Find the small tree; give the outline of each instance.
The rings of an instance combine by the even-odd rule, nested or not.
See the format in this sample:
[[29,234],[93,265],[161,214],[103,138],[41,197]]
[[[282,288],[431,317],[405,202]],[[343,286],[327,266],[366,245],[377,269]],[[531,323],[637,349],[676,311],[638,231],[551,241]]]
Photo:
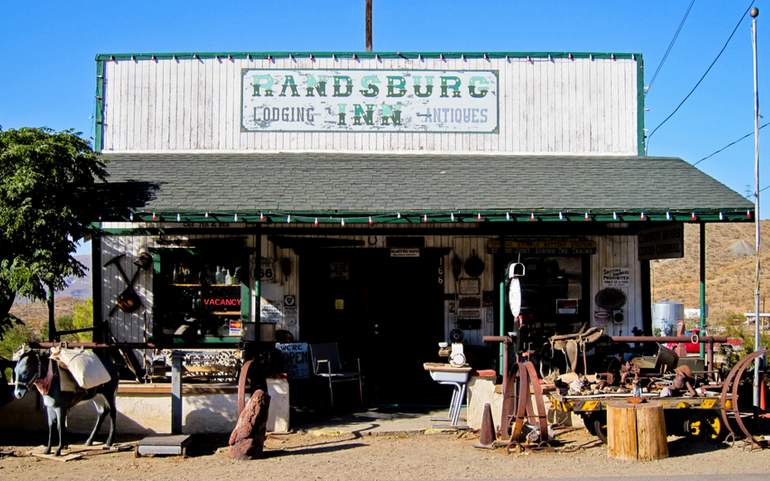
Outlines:
[[100,202],[93,197],[98,183],[106,179],[105,165],[85,140],[72,130],[56,132],[46,128],[23,128],[16,130],[0,131],[0,240],[0,335],[16,321],[9,311],[17,294],[45,300],[48,289],[62,289],[68,276],[83,276],[85,267],[73,257],[77,241],[90,233],[90,222],[96,219]]

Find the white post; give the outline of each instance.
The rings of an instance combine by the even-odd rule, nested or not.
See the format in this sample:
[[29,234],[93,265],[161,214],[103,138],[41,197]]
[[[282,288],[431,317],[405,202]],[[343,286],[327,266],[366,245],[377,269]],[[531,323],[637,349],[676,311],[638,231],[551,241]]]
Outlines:
[[[760,314],[760,202],[759,172],[759,117],[758,73],[757,56],[757,17],[759,13],[758,7],[751,8],[752,26],[753,68],[754,94],[754,153],[755,187],[755,211],[754,215],[755,225],[755,339],[754,347],[755,352],[761,349],[760,336],[761,319]],[[764,360],[758,357],[755,362],[754,377],[754,390],[753,403],[756,411],[759,407],[760,399],[760,371]]]

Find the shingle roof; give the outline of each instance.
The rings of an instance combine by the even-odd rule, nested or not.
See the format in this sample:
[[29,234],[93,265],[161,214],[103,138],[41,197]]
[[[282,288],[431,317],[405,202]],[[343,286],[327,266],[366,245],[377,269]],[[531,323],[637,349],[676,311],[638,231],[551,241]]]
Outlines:
[[158,190],[143,208],[161,211],[251,210],[379,212],[405,210],[490,209],[535,210],[633,210],[750,209],[753,205],[736,192],[681,159],[661,157],[485,155],[310,153],[205,153],[121,154],[107,153],[109,182],[127,187],[134,185],[153,185]]

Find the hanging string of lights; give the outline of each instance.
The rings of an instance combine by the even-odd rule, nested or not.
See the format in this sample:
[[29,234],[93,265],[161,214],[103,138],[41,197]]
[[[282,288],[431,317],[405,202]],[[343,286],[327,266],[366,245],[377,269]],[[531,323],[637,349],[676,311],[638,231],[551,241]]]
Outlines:
[[[470,224],[512,222],[604,222],[609,223],[651,221],[668,221],[691,222],[714,221],[741,221],[753,219],[753,211],[742,209],[725,210],[699,209],[690,211],[657,210],[653,211],[638,210],[610,211],[539,210],[517,211],[510,210],[458,211],[424,211],[381,213],[321,213],[266,211],[234,212],[181,212],[137,211],[129,213],[127,220],[131,222],[198,223],[214,222],[221,223],[259,223],[282,224],[303,224],[317,226],[344,226],[348,224],[368,224],[368,226],[394,224],[463,223]],[[111,219],[115,221],[124,221],[127,219]]]

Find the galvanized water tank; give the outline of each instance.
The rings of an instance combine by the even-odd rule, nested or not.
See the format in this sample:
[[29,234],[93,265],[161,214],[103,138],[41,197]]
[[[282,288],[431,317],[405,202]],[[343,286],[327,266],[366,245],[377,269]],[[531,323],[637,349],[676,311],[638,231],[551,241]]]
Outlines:
[[676,330],[677,322],[684,319],[684,304],[673,301],[663,301],[654,304],[652,307],[652,325],[653,335],[672,336],[676,334]]

